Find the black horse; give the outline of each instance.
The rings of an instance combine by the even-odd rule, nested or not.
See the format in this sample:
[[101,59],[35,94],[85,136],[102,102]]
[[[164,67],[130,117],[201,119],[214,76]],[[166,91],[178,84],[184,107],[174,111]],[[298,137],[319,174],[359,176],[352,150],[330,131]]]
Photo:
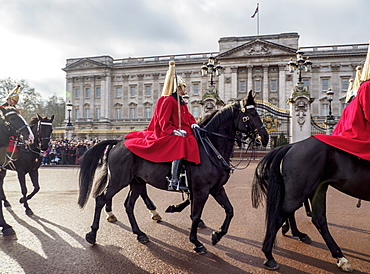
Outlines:
[[[13,137],[16,142],[23,142],[26,144],[30,144],[34,141],[34,136],[30,128],[26,122],[16,109],[12,107],[4,107],[0,106],[0,165],[0,169],[3,169],[3,165],[6,165],[9,161],[9,155],[7,154],[7,150],[10,138]],[[0,201],[0,227],[2,227],[2,231],[3,235],[10,235],[15,233],[11,226],[6,223],[3,215],[1,199]]]
[[299,208],[306,199],[310,199],[312,207],[312,221],[325,241],[333,257],[337,259],[337,266],[345,271],[352,271],[353,269],[332,237],[329,231],[326,218],[326,193],[329,185],[346,194],[362,200],[370,201],[370,161],[362,160],[355,156],[328,145],[315,138],[311,137],[300,142],[284,146],[271,151],[261,160],[256,169],[252,189],[252,199],[254,207],[258,207],[263,197],[267,196],[266,213],[267,224],[265,237],[262,249],[266,257],[265,267],[269,269],[277,269],[278,265],[272,255],[272,251],[277,232],[287,218],[293,217],[293,213]]
[[[40,189],[39,182],[39,175],[38,170],[41,165],[42,153],[47,150],[52,132],[52,123],[54,118],[53,114],[50,119],[46,116],[42,118],[39,114],[32,118],[29,124],[35,138],[33,144],[29,145],[25,145],[23,144],[19,146],[19,154],[16,160],[5,166],[0,172],[0,196],[4,202],[4,207],[10,206],[10,203],[6,199],[3,187],[4,179],[6,175],[7,169],[16,170],[21,188],[22,196],[19,202],[24,204],[26,215],[32,215],[33,213],[29,206],[27,201],[31,199]],[[27,196],[26,174],[29,174],[33,187],[33,191]]]
[[[240,131],[249,134],[253,133],[261,136],[263,145],[266,146],[268,141],[268,135],[256,110],[253,96],[250,91],[248,98],[229,105],[217,112],[202,129],[212,134],[203,134],[202,141],[198,139],[201,159],[201,164],[197,165],[185,162],[187,176],[191,193],[191,208],[192,224],[190,234],[190,240],[195,246],[194,251],[202,255],[207,250],[197,238],[197,228],[205,204],[210,193],[217,202],[225,209],[226,217],[220,230],[212,234],[212,244],[216,244],[227,231],[233,215],[233,208],[226,194],[224,187],[229,178],[231,169],[228,164],[232,151],[236,132]],[[86,236],[86,240],[91,244],[95,244],[102,209],[107,201],[111,200],[113,196],[126,186],[130,185],[130,190],[125,203],[126,211],[133,231],[139,241],[144,243],[149,241],[148,237],[138,227],[133,211],[135,202],[147,183],[167,191],[167,181],[166,176],[170,176],[171,163],[154,163],[143,159],[130,152],[121,142],[107,140],[99,143],[86,152],[83,157],[80,168],[80,187],[78,204],[83,207],[86,203],[93,184],[94,175],[100,159],[105,152],[106,158],[102,168],[102,176],[97,180],[95,192],[96,200],[95,214],[91,230]],[[218,158],[212,151],[209,146],[200,144],[205,142],[207,136],[218,152]]]

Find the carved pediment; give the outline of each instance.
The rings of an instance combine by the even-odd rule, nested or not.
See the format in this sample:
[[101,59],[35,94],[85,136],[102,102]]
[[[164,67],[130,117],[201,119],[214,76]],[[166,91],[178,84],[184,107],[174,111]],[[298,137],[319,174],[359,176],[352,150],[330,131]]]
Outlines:
[[78,61],[67,66],[64,70],[79,69],[88,69],[102,67],[106,67],[106,65],[102,63],[92,60],[88,58],[84,58],[79,60]]
[[290,54],[295,54],[296,50],[292,48],[282,45],[267,41],[258,39],[251,41],[222,53],[217,56],[219,57],[228,57],[226,58],[235,57],[243,57],[264,56],[269,55],[271,56],[276,55],[287,54],[292,55]]

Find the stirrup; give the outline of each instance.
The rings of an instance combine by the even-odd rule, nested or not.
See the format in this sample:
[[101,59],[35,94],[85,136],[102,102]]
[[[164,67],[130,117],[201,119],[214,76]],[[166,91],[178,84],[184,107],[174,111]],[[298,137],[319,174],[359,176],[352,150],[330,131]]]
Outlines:
[[171,191],[187,191],[189,187],[183,186],[179,183],[182,181],[178,180],[177,179],[177,184],[175,179],[169,179],[167,176],[166,179],[167,179],[169,183],[168,186],[168,190]]

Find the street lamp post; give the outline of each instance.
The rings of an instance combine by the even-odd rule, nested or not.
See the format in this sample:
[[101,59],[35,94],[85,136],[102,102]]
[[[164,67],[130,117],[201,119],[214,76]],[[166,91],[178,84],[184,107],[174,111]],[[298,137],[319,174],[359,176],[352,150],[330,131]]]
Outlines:
[[65,138],[70,140],[72,139],[73,125],[71,121],[71,113],[73,106],[73,104],[69,101],[66,105],[66,109],[68,112],[68,121],[65,128],[66,134],[65,133]]
[[312,63],[307,56],[306,61],[303,57],[304,52],[303,52],[299,50],[296,53],[296,61],[293,61],[293,58],[291,58],[289,64],[288,62],[289,70],[291,73],[295,71],[297,71],[298,75],[298,83],[302,83],[302,73],[303,69],[305,72],[310,72],[312,68]]
[[326,93],[327,97],[327,101],[329,102],[329,112],[326,118],[325,123],[327,126],[327,134],[331,134],[336,123],[335,118],[332,114],[332,105],[333,97],[334,93],[330,87]]
[[208,63],[204,63],[202,67],[201,66],[202,76],[205,76],[210,75],[211,77],[210,87],[214,87],[214,77],[217,76],[221,75],[223,67],[220,64],[220,62],[217,63],[217,65],[215,65],[215,56],[214,58],[212,54],[208,59]]
[[66,108],[68,112],[68,123],[65,125],[68,127],[73,127],[73,124],[71,122],[71,113],[73,106],[73,105],[70,101],[66,104]]
[[206,76],[210,75],[210,86],[206,90],[205,95],[204,93],[200,103],[203,107],[203,112],[202,116],[205,117],[214,110],[218,109],[218,107],[223,106],[224,103],[218,94],[217,88],[215,87],[214,76],[220,76],[223,68],[219,61],[216,65],[216,58],[212,54],[208,59],[208,63],[204,63],[201,68],[201,75]]

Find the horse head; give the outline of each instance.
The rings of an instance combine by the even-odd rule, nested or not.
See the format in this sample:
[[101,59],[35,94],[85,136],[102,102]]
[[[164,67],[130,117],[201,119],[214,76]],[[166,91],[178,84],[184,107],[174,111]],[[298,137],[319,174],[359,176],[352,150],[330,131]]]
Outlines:
[[29,126],[22,116],[20,114],[18,110],[13,107],[4,107],[0,106],[0,114],[1,118],[4,122],[4,126],[7,128],[7,132],[9,132],[9,136],[14,136],[21,141],[28,145],[33,143],[34,139],[34,136]]
[[240,108],[239,118],[235,120],[235,126],[239,131],[244,133],[253,138],[259,138],[263,146],[266,146],[269,140],[269,136],[259,115],[256,109],[256,105],[252,91],[250,91],[247,97],[239,101],[239,104],[235,104]]
[[42,117],[38,114],[36,114],[36,116],[31,120],[32,130],[35,136],[35,143],[40,146],[41,151],[46,151],[49,145],[51,135],[52,131],[52,123],[54,119],[54,115],[53,115],[49,118],[46,116]]

